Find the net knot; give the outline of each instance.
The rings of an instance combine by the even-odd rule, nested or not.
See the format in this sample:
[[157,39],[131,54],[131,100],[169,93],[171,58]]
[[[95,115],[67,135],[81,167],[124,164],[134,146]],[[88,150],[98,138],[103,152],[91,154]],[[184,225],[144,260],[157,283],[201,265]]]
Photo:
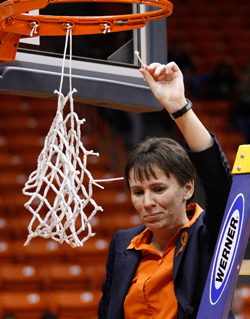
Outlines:
[[68,30],[72,30],[74,27],[74,23],[72,22],[65,22],[67,23],[63,23],[62,25],[64,29]]
[[31,25],[32,29],[30,33],[30,37],[33,37],[33,34],[37,34],[37,30],[39,26],[39,24],[38,23],[34,21],[35,22],[30,22],[30,27]]
[[104,34],[108,33],[106,32],[110,33],[111,31],[111,24],[109,23],[110,24],[106,23],[104,24],[103,24],[100,26],[103,31],[103,35]]

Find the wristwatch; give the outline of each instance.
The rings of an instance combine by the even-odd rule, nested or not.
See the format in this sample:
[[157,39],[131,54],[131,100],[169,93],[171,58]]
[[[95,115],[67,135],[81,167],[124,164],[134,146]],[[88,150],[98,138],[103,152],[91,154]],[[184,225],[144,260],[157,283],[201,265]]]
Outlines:
[[187,103],[184,107],[177,111],[170,114],[170,117],[174,120],[182,116],[189,110],[193,107],[193,106],[190,100],[188,99],[186,99]]

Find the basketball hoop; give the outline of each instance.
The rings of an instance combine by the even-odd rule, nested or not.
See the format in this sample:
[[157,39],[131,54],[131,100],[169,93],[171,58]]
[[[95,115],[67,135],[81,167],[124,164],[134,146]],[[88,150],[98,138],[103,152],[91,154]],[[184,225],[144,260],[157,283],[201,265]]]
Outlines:
[[[144,27],[148,21],[164,18],[171,15],[173,10],[173,6],[172,3],[166,0],[102,0],[50,0],[8,0],[0,4],[0,31],[20,34],[25,37],[36,36],[46,36],[65,35],[66,31],[65,26],[69,24],[72,26],[72,34],[77,35],[103,33],[108,29],[111,32],[116,32],[129,30]],[[75,16],[60,16],[38,15],[32,15],[24,13],[35,9],[41,9],[52,3],[69,3],[71,2],[98,2],[139,4],[153,6],[162,8],[162,9],[144,13],[108,16],[83,17]],[[35,25],[37,33],[31,33]]]
[[[7,43],[9,38],[5,35],[14,34],[18,35],[22,38],[41,36],[52,36],[65,35],[67,30],[67,25],[71,26],[73,35],[93,34],[125,31],[144,27],[148,21],[164,18],[170,16],[173,10],[173,4],[167,0],[80,0],[9,0],[0,4],[0,40],[3,44],[5,40]],[[154,11],[133,14],[106,16],[83,17],[79,16],[60,16],[38,15],[32,15],[24,13],[35,9],[41,9],[52,3],[68,3],[71,2],[100,2],[147,5],[161,8]],[[19,38],[15,36],[15,45],[13,50],[16,54],[19,42]],[[2,52],[0,56],[0,61],[5,61],[8,54]],[[14,61],[13,54],[10,53],[11,59],[6,61]],[[5,50],[5,44],[1,47]]]
[[[73,95],[76,90],[72,89],[71,76],[72,42],[72,35],[92,34],[125,31],[144,27],[148,21],[164,18],[171,15],[173,10],[172,2],[165,0],[29,0],[9,0],[0,4],[0,42],[1,46],[0,63],[4,61],[14,61],[20,38],[27,37],[66,35],[60,87],[58,94],[58,110],[45,141],[44,147],[38,159],[37,169],[31,174],[23,189],[23,193],[30,197],[25,206],[33,215],[28,228],[29,234],[25,245],[28,245],[31,239],[37,237],[50,238],[61,243],[65,242],[74,247],[81,247],[86,240],[95,235],[92,231],[91,221],[95,214],[102,209],[92,198],[93,190],[93,185],[103,188],[99,183],[119,179],[121,178],[98,180],[94,179],[86,166],[88,155],[100,155],[84,149],[81,139],[80,127],[85,121],[79,119],[73,108]],[[157,10],[143,13],[123,15],[87,17],[32,15],[24,13],[36,9],[41,9],[52,3],[67,3],[70,2],[101,2],[139,4],[162,8]],[[69,68],[70,90],[66,97],[61,93],[68,38],[70,36],[70,53]],[[63,111],[68,100],[70,104],[70,113],[64,116]],[[88,216],[84,211],[88,204],[91,208],[91,212]],[[88,179],[87,190],[84,185],[84,176]],[[139,56],[139,52],[136,52],[139,61],[144,65]],[[77,229],[77,220],[80,220],[80,225]]]

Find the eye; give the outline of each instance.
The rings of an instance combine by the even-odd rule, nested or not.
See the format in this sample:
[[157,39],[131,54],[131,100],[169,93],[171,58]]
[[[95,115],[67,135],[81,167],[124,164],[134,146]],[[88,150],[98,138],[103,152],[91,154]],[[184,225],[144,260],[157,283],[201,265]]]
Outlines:
[[160,193],[164,192],[165,188],[163,187],[156,187],[154,190],[155,193]]
[[133,191],[132,189],[132,194],[136,196],[139,196],[143,194],[143,190],[138,189],[134,189]]

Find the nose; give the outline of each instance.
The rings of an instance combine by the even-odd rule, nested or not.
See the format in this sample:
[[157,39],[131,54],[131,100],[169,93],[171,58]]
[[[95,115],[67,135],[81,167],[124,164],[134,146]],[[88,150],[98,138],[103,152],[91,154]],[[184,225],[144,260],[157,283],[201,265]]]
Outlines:
[[155,206],[156,204],[156,202],[155,202],[153,194],[149,191],[150,192],[145,192],[143,202],[145,208],[148,209]]

